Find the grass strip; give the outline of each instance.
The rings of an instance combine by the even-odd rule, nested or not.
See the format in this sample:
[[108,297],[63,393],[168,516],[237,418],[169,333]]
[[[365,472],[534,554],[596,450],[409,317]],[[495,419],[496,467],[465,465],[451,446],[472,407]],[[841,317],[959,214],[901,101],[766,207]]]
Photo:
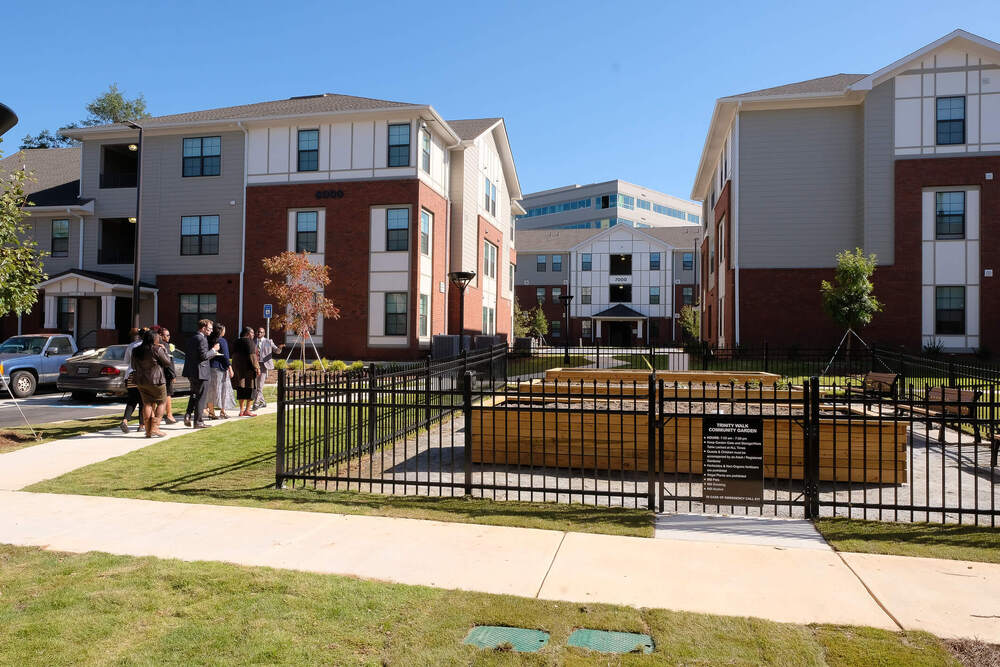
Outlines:
[[962,560],[992,563],[1000,563],[1000,529],[969,525],[869,521],[841,518],[822,518],[815,521],[816,527],[826,540],[839,551]]

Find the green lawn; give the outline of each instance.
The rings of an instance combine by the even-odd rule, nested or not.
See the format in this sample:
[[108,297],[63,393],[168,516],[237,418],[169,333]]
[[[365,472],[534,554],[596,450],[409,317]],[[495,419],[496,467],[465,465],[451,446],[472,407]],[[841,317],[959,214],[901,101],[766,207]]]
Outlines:
[[[327,664],[331,665],[560,664],[917,665],[958,665],[938,638],[919,632],[900,633],[857,627],[792,625],[752,619],[593,604],[575,604],[364,581],[352,578],[213,563],[139,558],[93,553],[77,555],[0,545],[0,664]],[[550,643],[536,655],[476,649],[461,643],[472,626],[481,624],[522,626],[550,632]],[[565,647],[569,634],[578,627],[648,633],[657,645],[653,655],[608,656]]]
[[30,491],[125,497],[169,501],[250,506],[309,511],[406,517],[461,522],[651,537],[653,533],[652,513],[645,510],[597,507],[574,504],[538,503],[481,500],[458,497],[408,497],[306,488],[274,489],[276,416],[270,415],[226,424],[154,444],[121,457],[94,464],[30,487]]
[[509,356],[507,364],[507,375],[511,378],[522,375],[540,373],[552,368],[567,368],[585,366],[592,364],[593,360],[584,355],[570,353],[570,363],[565,363],[563,354],[550,353],[540,356],[519,358]]
[[816,528],[832,546],[840,551],[951,559],[1000,563],[1000,528],[979,527],[968,525],[947,525],[924,523],[902,523],[866,521],[837,518],[826,518],[815,521]]

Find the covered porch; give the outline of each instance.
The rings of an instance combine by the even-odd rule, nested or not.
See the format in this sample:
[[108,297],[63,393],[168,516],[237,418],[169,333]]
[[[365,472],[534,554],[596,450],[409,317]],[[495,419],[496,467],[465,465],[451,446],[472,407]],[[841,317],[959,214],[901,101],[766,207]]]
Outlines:
[[[44,291],[43,308],[43,329],[72,333],[79,349],[95,348],[128,341],[128,332],[131,327],[131,317],[133,285],[131,278],[114,274],[73,269],[54,276],[39,284],[39,289]],[[156,287],[147,283],[140,282],[140,301],[139,306],[140,322],[149,325],[155,324],[158,310],[158,291]]]
[[595,339],[612,346],[630,346],[643,343],[647,334],[648,336],[647,316],[623,304],[619,304],[593,315]]

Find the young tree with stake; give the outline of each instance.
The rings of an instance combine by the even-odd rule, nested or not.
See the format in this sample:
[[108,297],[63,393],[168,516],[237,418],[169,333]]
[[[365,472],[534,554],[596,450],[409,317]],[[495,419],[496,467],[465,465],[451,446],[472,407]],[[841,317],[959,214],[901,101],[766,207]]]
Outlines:
[[[261,261],[268,274],[284,277],[280,279],[267,279],[264,283],[265,290],[275,301],[275,314],[273,318],[276,326],[283,327],[295,333],[299,338],[301,361],[305,363],[305,340],[309,338],[309,332],[316,327],[319,317],[330,319],[340,319],[339,309],[325,295],[325,288],[330,282],[328,266],[311,262],[306,254],[287,251]],[[322,362],[317,349],[317,358]]]

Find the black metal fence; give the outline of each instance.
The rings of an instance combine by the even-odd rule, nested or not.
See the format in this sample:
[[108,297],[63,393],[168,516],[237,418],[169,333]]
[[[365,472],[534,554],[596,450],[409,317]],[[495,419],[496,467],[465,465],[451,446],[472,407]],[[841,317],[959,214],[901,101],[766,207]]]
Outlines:
[[[501,500],[572,502],[688,512],[711,512],[776,516],[848,516],[868,519],[996,524],[1000,511],[997,385],[980,375],[964,377],[965,366],[955,364],[956,377],[916,385],[913,379],[932,378],[915,359],[907,359],[909,374],[889,390],[844,382],[852,372],[892,371],[878,350],[864,349],[837,368],[819,353],[762,350],[715,351],[707,358],[676,350],[640,348],[571,348],[567,365],[564,350],[543,349],[524,359],[500,345],[452,359],[393,367],[370,367],[348,374],[284,371],[280,372],[276,483],[379,493],[486,497]],[[705,425],[724,415],[752,417],[761,423],[760,494],[743,503],[721,503],[712,489],[717,479],[703,468]],[[823,363],[827,376],[802,377]],[[759,376],[766,366],[782,378]]]

